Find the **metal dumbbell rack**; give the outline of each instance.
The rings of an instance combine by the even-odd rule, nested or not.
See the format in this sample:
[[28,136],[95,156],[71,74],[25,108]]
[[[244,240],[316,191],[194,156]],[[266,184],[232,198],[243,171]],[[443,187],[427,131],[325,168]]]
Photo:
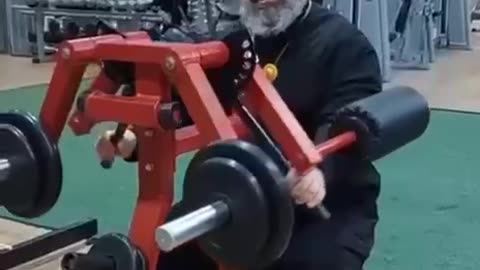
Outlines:
[[[43,7],[39,5],[35,7],[30,7],[24,4],[17,4],[12,0],[7,0],[6,2],[8,33],[10,33],[9,46],[12,54],[19,56],[32,56],[28,49],[26,50],[25,45],[21,45],[27,38],[27,32],[19,24],[27,24],[31,21],[33,25],[36,36],[37,37],[35,47],[36,54],[34,58],[34,63],[40,63],[52,61],[50,57],[46,54],[46,43],[44,39],[45,19],[47,17],[58,16],[83,19],[102,20],[116,21],[121,22],[122,27],[121,31],[127,31],[138,30],[142,22],[162,22],[170,19],[167,14],[161,12],[157,13],[141,12],[137,12],[131,9],[123,11],[113,10],[107,11],[99,10],[77,9],[73,9],[50,7]],[[23,15],[22,18],[18,18],[18,15]],[[25,20],[26,17],[30,17],[30,20]]]

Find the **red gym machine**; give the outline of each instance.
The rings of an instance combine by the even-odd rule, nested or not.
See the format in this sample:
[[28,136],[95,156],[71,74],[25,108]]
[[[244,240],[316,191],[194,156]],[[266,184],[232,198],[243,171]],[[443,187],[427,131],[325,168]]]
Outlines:
[[[76,135],[88,134],[95,124],[108,121],[127,124],[133,128],[138,138],[138,150],[139,193],[130,229],[129,237],[135,246],[140,249],[146,259],[149,270],[155,270],[158,262],[162,257],[155,236],[157,228],[163,224],[172,207],[176,157],[180,154],[204,147],[214,142],[248,138],[253,133],[238,110],[226,112],[206,75],[206,70],[220,68],[228,62],[232,52],[223,41],[211,41],[197,44],[169,43],[153,42],[145,32],[135,32],[122,35],[108,35],[91,38],[68,41],[59,50],[56,67],[40,115],[41,126],[53,142],[57,143],[67,122]],[[303,173],[318,165],[325,157],[362,139],[357,131],[341,132],[322,144],[315,146],[259,66],[252,66],[252,73],[241,93],[241,103],[257,119],[262,123],[279,147],[290,166]],[[115,96],[119,86],[109,78],[103,69],[93,82],[86,96],[82,98],[82,110],[73,109],[86,67],[93,63],[103,64],[106,60],[134,63],[136,95],[130,96]],[[418,137],[425,129],[428,122],[428,107],[421,98],[420,102],[414,101],[412,107],[419,108],[411,111],[422,116],[417,118],[414,131],[398,140],[392,140],[387,143],[401,145]],[[180,97],[193,121],[194,125],[178,128],[177,124],[179,115],[173,99],[173,87]],[[252,46],[251,40],[245,40],[244,45]],[[392,125],[386,124],[386,128],[392,129]],[[380,149],[385,153],[391,150]]]

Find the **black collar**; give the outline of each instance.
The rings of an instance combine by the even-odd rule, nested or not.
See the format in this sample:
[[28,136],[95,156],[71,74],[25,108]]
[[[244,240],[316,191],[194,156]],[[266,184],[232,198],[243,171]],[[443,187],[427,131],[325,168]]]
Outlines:
[[290,37],[293,35],[298,32],[298,28],[300,28],[301,24],[305,21],[310,14],[313,5],[312,0],[308,0],[301,13],[300,14],[290,26],[282,33],[279,34],[282,35],[287,35],[285,36]]

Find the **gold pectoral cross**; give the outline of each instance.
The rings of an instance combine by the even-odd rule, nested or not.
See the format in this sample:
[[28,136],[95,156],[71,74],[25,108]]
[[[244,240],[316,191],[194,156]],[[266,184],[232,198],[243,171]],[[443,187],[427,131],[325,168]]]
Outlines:
[[273,82],[277,79],[279,75],[278,64],[281,58],[284,54],[289,46],[289,43],[286,43],[278,55],[273,63],[269,63],[264,66],[263,68],[267,79]]
[[269,63],[265,65],[264,68],[263,67],[266,76],[269,81],[274,82],[275,80],[278,76],[278,69],[276,65],[274,64]]

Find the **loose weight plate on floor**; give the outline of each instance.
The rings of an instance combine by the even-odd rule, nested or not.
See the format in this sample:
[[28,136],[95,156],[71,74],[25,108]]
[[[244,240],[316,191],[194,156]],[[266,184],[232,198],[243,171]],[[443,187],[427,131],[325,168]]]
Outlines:
[[[29,178],[26,171],[22,178],[13,178],[9,177],[4,181],[11,182],[11,186],[16,186],[21,185],[26,189],[22,192],[30,192],[28,196],[23,196],[23,202],[19,202],[7,205],[4,205],[8,211],[17,216],[28,218],[34,218],[42,215],[51,209],[58,199],[62,185],[62,166],[59,152],[56,145],[50,139],[34,116],[28,113],[16,111],[0,114],[0,125],[4,125],[3,136],[0,132],[0,141],[4,142],[2,136],[10,139],[11,144],[7,145],[2,143],[2,151],[11,153],[3,158],[12,160],[12,165],[15,166],[15,162],[24,159],[23,165],[30,164],[29,166],[20,168],[10,167],[9,170],[31,170]],[[26,164],[24,160],[29,160]]]
[[[280,171],[278,167],[266,153],[256,145],[244,141],[232,140],[217,143],[199,151],[193,159],[187,171],[184,186],[184,199],[187,203],[191,198],[209,198],[201,203],[204,205],[220,198],[210,198],[207,194],[220,194],[225,190],[230,190],[226,197],[233,196],[225,201],[231,210],[231,216],[233,220],[246,218],[244,226],[235,228],[236,235],[223,238],[222,229],[219,230],[218,240],[224,242],[225,248],[221,249],[209,243],[210,235],[200,239],[199,244],[205,252],[215,258],[219,259],[221,263],[241,268],[256,268],[268,265],[281,256],[286,249],[290,240],[294,221],[294,212],[287,181]],[[251,198],[257,196],[252,193],[248,196],[240,194],[239,189],[245,189],[246,182],[250,184],[255,183],[260,186],[267,210],[253,214],[257,209],[265,207],[257,200]],[[251,237],[258,237],[259,231],[267,237],[261,250],[249,249],[247,240]],[[263,226],[263,221],[266,217],[268,226],[265,230],[258,226]],[[257,216],[264,211],[264,217]],[[237,245],[243,242],[245,246]],[[194,210],[202,205],[198,205],[195,209],[189,208]],[[220,159],[224,164],[220,165]],[[233,226],[228,224],[224,227]],[[246,169],[248,173],[242,172]]]
[[[92,256],[92,258],[99,257],[110,259],[116,267],[111,270],[146,270],[146,265],[143,256],[139,250],[134,246],[126,236],[116,233],[104,235],[95,241],[92,247],[86,256]],[[86,260],[89,262],[88,266],[95,269],[95,264],[90,262],[95,260],[93,260]]]

